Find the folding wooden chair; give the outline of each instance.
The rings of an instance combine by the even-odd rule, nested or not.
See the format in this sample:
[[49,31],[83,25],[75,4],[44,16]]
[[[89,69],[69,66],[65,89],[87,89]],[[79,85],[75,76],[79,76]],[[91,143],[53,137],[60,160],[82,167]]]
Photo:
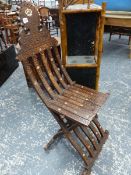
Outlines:
[[47,150],[53,142],[60,136],[64,135],[67,139],[77,151],[85,163],[87,173],[89,173],[94,162],[101,150],[103,145],[108,137],[108,131],[104,130],[98,121],[97,112],[102,105],[106,100],[109,94],[104,94],[83,86],[77,84],[71,80],[62,64],[59,52],[57,46],[57,41],[53,38],[51,38],[49,31],[45,28],[39,27],[39,16],[36,7],[30,3],[24,2],[21,7],[20,14],[20,18],[25,20],[24,28],[20,35],[21,38],[20,42],[21,48],[18,58],[21,61],[23,65],[26,77],[35,89],[37,93],[43,102],[47,107],[54,117],[60,126],[60,130],[58,132],[50,141],[45,147]]

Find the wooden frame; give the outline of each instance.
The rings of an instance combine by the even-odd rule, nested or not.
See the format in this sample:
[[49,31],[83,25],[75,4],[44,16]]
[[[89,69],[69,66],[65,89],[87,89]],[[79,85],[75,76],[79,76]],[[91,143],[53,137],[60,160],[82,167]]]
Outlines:
[[26,74],[25,75],[32,85],[43,102],[47,107],[54,117],[58,123],[60,127],[59,131],[53,137],[45,147],[46,151],[54,141],[59,137],[63,135],[69,141],[85,163],[85,172],[89,174],[91,172],[91,168],[94,162],[98,156],[101,150],[103,145],[108,137],[108,131],[104,130],[98,121],[97,112],[107,99],[108,94],[104,94],[83,86],[77,84],[71,80],[63,65],[62,64],[60,54],[57,45],[57,41],[53,38],[51,38],[49,31],[45,28],[39,27],[39,18],[36,7],[30,3],[24,2],[21,7],[20,14],[21,22],[23,18],[28,18],[27,23],[23,24],[24,26],[23,30],[20,35],[21,39],[20,40],[21,50],[19,54],[18,58],[22,63]]
[[[61,38],[62,56],[62,60],[63,64],[66,68],[70,67],[81,68],[83,67],[88,68],[96,68],[96,85],[95,89],[98,90],[99,86],[100,70],[101,60],[103,48],[103,36],[104,28],[105,12],[106,4],[104,3],[102,4],[102,8],[91,8],[90,5],[86,6],[90,8],[85,9],[81,9],[73,10],[67,8],[66,5],[64,7],[62,3],[60,5],[60,18],[61,34]],[[94,55],[98,58],[97,59],[95,62],[95,64],[68,64],[67,61],[68,50],[68,46],[67,37],[68,39],[67,32],[67,26],[66,15],[69,14],[89,13],[94,13],[92,12],[101,14],[97,22],[96,34],[95,45],[95,51]],[[64,8],[66,7],[66,9]]]

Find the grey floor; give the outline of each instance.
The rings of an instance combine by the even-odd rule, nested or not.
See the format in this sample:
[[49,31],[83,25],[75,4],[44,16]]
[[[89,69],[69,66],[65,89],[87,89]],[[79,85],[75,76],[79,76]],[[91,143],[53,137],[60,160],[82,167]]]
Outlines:
[[[50,151],[44,152],[43,147],[59,127],[52,116],[44,106],[33,90],[28,90],[23,72],[21,64],[20,66],[12,75],[0,89],[0,175],[79,175],[84,165],[79,156],[72,148],[68,142],[63,137],[59,142],[54,145]],[[131,175],[131,97],[131,60],[128,59],[129,50],[127,44],[129,39],[125,38],[118,40],[118,37],[114,37],[110,43],[108,41],[108,36],[104,35],[104,51],[101,68],[100,90],[104,92],[110,92],[110,97],[107,103],[99,113],[100,120],[104,127],[108,129],[110,133],[110,136],[101,153],[92,170],[92,175]]]

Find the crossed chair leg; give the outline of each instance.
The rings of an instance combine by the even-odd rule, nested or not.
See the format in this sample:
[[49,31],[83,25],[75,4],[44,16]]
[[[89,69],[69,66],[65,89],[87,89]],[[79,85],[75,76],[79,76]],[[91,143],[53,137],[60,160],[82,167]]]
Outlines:
[[61,116],[61,117],[54,114],[55,117],[61,128],[52,138],[47,144],[44,148],[46,150],[50,148],[50,147],[55,141],[57,139],[64,135],[69,141],[79,154],[85,163],[85,168],[82,174],[83,175],[89,175],[91,171],[91,167],[92,167],[94,162],[97,158],[101,150],[103,145],[107,139],[109,134],[107,130],[104,130],[98,121],[98,116],[96,115],[92,121],[88,126],[85,126],[79,123],[75,122],[73,122]]

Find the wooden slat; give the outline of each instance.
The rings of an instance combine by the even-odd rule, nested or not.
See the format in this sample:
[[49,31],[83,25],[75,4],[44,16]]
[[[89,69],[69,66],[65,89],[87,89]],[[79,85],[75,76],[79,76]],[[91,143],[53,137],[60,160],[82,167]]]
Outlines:
[[93,125],[94,124],[90,123],[89,127],[92,131],[96,137],[99,143],[100,143],[101,138],[98,131],[96,129]]
[[[62,96],[57,96],[57,99],[61,99],[65,101],[66,102],[72,103],[73,104],[79,107],[82,107],[84,109],[88,109],[88,106],[84,105],[78,101],[77,100],[73,100],[73,99],[66,96],[64,96],[60,95]],[[92,108],[91,109],[92,111]]]
[[74,131],[76,135],[86,148],[88,151],[90,156],[93,157],[94,157],[94,153],[91,147],[91,146],[83,136],[78,129],[79,128],[75,128]]
[[95,110],[93,109],[92,108],[91,106],[94,106],[97,112],[99,110],[100,106],[96,105],[93,103],[92,103],[88,100],[81,98],[75,94],[69,93],[66,92],[66,93],[61,94],[63,95],[63,96],[71,99],[79,103],[84,104],[82,105],[88,109],[91,108],[89,109]]
[[103,129],[98,121],[96,117],[93,119],[93,121],[98,129],[102,137],[104,137],[105,133]]
[[37,80],[35,76],[31,66],[29,66],[29,63],[27,59],[26,61],[24,60],[25,65],[28,76],[29,76],[32,83],[36,91],[42,100],[45,104],[47,107],[48,103],[48,99],[49,100],[47,96],[46,98],[46,96],[43,92],[43,91],[40,86],[40,85]]
[[96,111],[100,108],[97,107],[99,106],[91,105],[89,102],[88,105],[85,105],[76,100],[71,99],[69,95],[68,97],[66,96],[60,96],[56,98],[56,100],[65,101],[63,102],[69,105],[72,104],[76,106],[77,109],[80,108],[86,111],[88,110],[92,111]]
[[41,56],[43,64],[45,68],[47,74],[49,78],[52,83],[52,84],[56,89],[59,94],[63,93],[62,92],[62,90],[57,82],[54,77],[52,73],[48,64],[46,56],[45,57],[44,53],[42,53]]
[[59,54],[58,49],[57,47],[53,47],[54,52],[56,57],[56,60],[59,65],[59,67],[64,76],[65,80],[66,79],[68,84],[73,84],[73,82],[69,76],[67,72],[62,64],[62,62]]
[[69,106],[65,105],[65,103],[61,101],[62,102],[60,102],[56,100],[52,100],[51,99],[50,104],[55,105],[57,106],[57,110],[61,109],[60,111],[61,113],[62,109],[65,110],[77,116],[79,116],[77,117],[83,119],[81,120],[86,120],[91,121],[94,116],[95,116],[96,112],[94,111],[87,110],[87,112],[83,111],[85,110],[79,109],[74,105],[69,104],[71,105]]
[[95,107],[93,110],[90,108],[83,108],[82,106],[78,106],[78,105],[71,103],[73,102],[68,102],[59,98],[57,98],[56,100],[55,98],[55,103],[60,104],[60,105],[65,107],[68,108],[66,109],[71,108],[72,112],[84,118],[86,118],[83,116],[88,116],[88,113],[90,118],[90,114],[91,116],[93,114],[94,116],[94,112],[95,114],[97,110]]
[[95,96],[96,100],[96,104],[100,106],[104,104],[109,96],[109,93],[102,93],[89,88],[84,86],[78,85],[80,84],[75,84],[74,87],[76,88],[77,86],[78,90],[79,90],[86,93],[86,94],[90,94],[91,96]]
[[67,96],[73,96],[70,98],[75,97],[77,101],[78,100],[83,100],[83,104],[85,105],[89,104],[88,105],[92,106],[93,105],[97,107],[98,110],[101,106],[99,103],[100,99],[99,101],[99,97],[98,100],[94,98],[94,100],[90,98],[90,95],[89,97],[85,97],[77,93],[74,93],[72,90],[71,92],[69,88],[69,90],[65,90],[63,93],[63,95],[67,95],[65,96],[69,95]]
[[49,85],[43,74],[41,67],[41,66],[38,61],[35,55],[33,58],[33,62],[36,70],[45,88],[49,94],[52,98],[55,98],[55,94]]
[[65,135],[69,140],[75,149],[77,150],[81,157],[84,161],[87,167],[88,166],[90,165],[90,161],[87,157],[85,153],[83,151],[79,144],[77,144],[77,143],[73,138],[70,133],[67,133],[66,131]]
[[90,133],[85,126],[80,126],[80,127],[85,134],[89,139],[93,146],[95,150],[98,150],[98,145],[95,139]]
[[57,77],[57,78],[63,87],[63,88],[67,88],[67,84],[64,82],[63,78],[58,70],[58,68],[55,63],[54,60],[54,58],[53,57],[50,49],[47,50],[50,61],[50,62],[52,66],[53,70],[55,73]]
[[80,123],[86,126],[88,126],[90,124],[90,120],[83,118],[76,114],[74,114],[69,108],[68,110],[63,107],[58,105],[59,104],[54,103],[51,101],[50,101],[48,106],[51,111],[55,112],[60,115],[60,114],[65,116],[73,121]]
[[88,90],[87,92],[87,93],[86,93],[81,90],[81,91],[74,88],[75,87],[70,87],[72,88],[68,88],[70,89],[68,90],[74,94],[78,94],[77,95],[82,97],[80,98],[89,99],[87,100],[94,104],[100,106],[105,102],[102,102],[106,100],[106,98],[105,97],[107,96],[102,96],[93,94],[92,95],[88,93]]

